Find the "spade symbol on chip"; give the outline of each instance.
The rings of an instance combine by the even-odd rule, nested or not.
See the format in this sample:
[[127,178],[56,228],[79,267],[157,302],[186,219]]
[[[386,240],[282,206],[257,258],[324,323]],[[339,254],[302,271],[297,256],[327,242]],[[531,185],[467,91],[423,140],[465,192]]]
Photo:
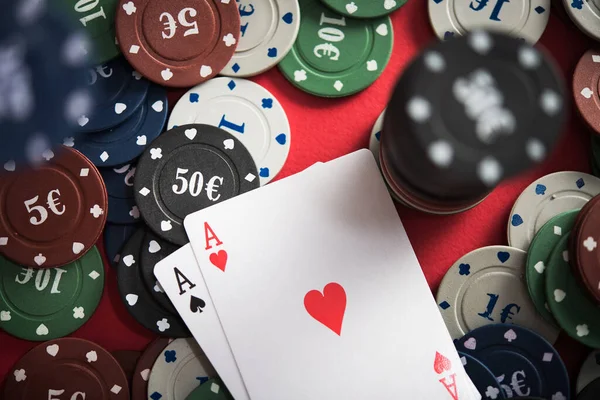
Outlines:
[[190,310],[194,313],[199,312],[197,313],[202,313],[203,309],[206,305],[205,301],[192,295],[190,299]]

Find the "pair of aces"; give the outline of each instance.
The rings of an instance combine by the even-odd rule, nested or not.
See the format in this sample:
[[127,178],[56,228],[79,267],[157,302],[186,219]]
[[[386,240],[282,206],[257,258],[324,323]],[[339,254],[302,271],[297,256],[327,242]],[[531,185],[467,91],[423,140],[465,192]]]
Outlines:
[[461,400],[481,398],[466,374],[372,155],[369,150],[361,150],[197,212],[188,216],[184,223],[190,242],[156,265],[155,275],[181,316],[236,400],[379,399],[416,398]]

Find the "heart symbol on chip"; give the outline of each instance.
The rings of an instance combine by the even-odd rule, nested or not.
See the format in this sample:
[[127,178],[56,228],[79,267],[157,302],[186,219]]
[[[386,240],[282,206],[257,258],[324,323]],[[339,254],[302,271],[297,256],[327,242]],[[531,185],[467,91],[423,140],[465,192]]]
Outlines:
[[135,262],[134,256],[132,255],[126,255],[126,256],[122,258],[123,263],[128,267],[131,267]]
[[466,340],[464,344],[464,347],[470,350],[475,350],[477,346],[476,339],[474,338],[470,338]]
[[72,250],[74,254],[78,254],[82,252],[80,251],[83,251],[85,247],[84,244],[83,244],[79,242],[73,242],[72,246]]
[[436,350],[436,353],[434,361],[434,371],[438,374],[440,374],[445,371],[450,371],[452,367],[451,361],[446,357],[442,355],[438,352]]
[[140,374],[141,378],[145,381],[148,381],[149,375],[149,374],[151,370],[147,368],[140,372]]
[[197,130],[194,128],[189,128],[191,129],[186,129],[184,132],[185,136],[189,139],[192,140],[196,137],[197,133]]
[[137,136],[136,144],[140,146],[145,146],[147,143],[147,137],[144,135],[140,135],[142,136]]
[[157,112],[162,112],[164,109],[164,104],[162,100],[159,100],[155,102],[151,106],[153,110]]
[[211,75],[213,72],[212,68],[210,66],[202,65],[200,69],[200,76],[203,78],[205,78]]
[[11,160],[9,161],[7,161],[4,165],[4,169],[9,172],[11,172],[15,171],[16,166],[15,161]]
[[540,274],[543,274],[545,270],[545,266],[543,261],[539,261],[534,265],[534,269]]
[[347,4],[346,4],[345,8],[348,13],[351,14],[355,13],[358,9],[358,8],[354,2],[352,2]]
[[386,24],[381,24],[376,28],[376,32],[381,36],[387,36],[389,32]]
[[132,294],[127,294],[125,297],[126,300],[129,306],[133,306],[137,303],[138,299],[138,295]]
[[10,311],[0,311],[0,321],[7,321],[11,320],[11,315]]
[[88,119],[85,115],[78,118],[77,122],[80,127],[83,127],[89,123],[89,117]]
[[566,296],[566,292],[560,289],[555,289],[554,292],[553,291],[555,301],[558,303],[562,302],[565,298]]
[[516,227],[521,225],[523,222],[523,221],[522,217],[518,214],[514,214],[511,219],[511,222],[512,226]]
[[593,92],[590,88],[586,87],[580,91],[581,95],[587,99],[589,99],[592,97],[593,93]]
[[172,228],[172,226],[171,221],[161,221],[161,231],[166,232],[166,231],[170,231]]
[[47,327],[43,324],[41,324],[37,327],[36,332],[36,334],[39,336],[44,336],[48,335],[49,331]]
[[510,257],[510,253],[502,251],[499,251],[497,254],[497,258],[503,263],[505,263]]
[[227,252],[224,250],[220,250],[216,253],[214,253],[210,254],[209,259],[211,263],[224,272],[226,267],[228,256]]
[[58,354],[59,350],[59,345],[55,344],[54,344],[46,347],[46,351],[50,356],[54,357]]
[[34,257],[34,262],[39,266],[43,265],[46,261],[47,260],[45,256],[44,257],[41,253]]
[[127,105],[123,103],[116,103],[114,107],[114,110],[117,115],[119,115],[123,113],[127,108]]
[[161,77],[162,77],[164,81],[169,81],[173,76],[173,75],[172,71],[168,68],[164,69],[166,70],[161,71]]
[[149,242],[148,251],[152,254],[153,254],[161,250],[161,245],[160,247],[159,243],[154,240],[152,240]]
[[224,149],[229,150],[235,149],[234,148],[234,140],[232,139],[227,139],[223,141]]

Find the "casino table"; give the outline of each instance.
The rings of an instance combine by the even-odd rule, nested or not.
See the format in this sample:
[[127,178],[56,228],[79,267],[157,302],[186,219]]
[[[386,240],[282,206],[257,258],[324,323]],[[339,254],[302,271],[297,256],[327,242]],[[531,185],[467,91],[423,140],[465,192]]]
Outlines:
[[[371,87],[356,95],[339,99],[316,98],[293,87],[276,68],[252,79],[269,90],[279,99],[287,113],[292,129],[292,143],[289,158],[277,180],[292,175],[319,161],[325,162],[367,146],[372,126],[386,104],[396,81],[409,61],[427,45],[437,40],[429,24],[426,0],[411,0],[392,16],[394,31],[394,45],[392,57],[384,73]],[[512,205],[524,188],[536,178],[555,171],[570,170],[589,172],[589,131],[578,117],[571,100],[571,111],[557,147],[548,159],[537,168],[501,184],[478,206],[466,212],[448,216],[429,215],[398,205],[397,209],[431,289],[434,293],[446,271],[459,257],[472,250],[483,246],[507,244],[506,227]],[[142,350],[155,336],[135,321],[125,308],[118,293],[116,274],[108,265],[105,256],[106,282],[103,298],[93,317],[71,336],[94,341],[110,351],[123,350]],[[553,11],[548,26],[538,44],[553,54],[570,88],[572,72],[580,56],[595,43]],[[0,380],[4,379],[13,364],[37,343],[21,340],[0,331]],[[562,333],[556,345],[563,358],[573,380],[588,350]],[[168,96],[171,106],[186,91],[173,89]],[[420,329],[419,321],[406,321],[410,329]],[[103,251],[103,242],[98,244]]]

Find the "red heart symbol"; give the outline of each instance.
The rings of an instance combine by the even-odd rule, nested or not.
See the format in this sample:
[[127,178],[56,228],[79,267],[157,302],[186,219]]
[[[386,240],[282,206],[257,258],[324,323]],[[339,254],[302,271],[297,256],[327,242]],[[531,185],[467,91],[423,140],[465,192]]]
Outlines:
[[434,362],[434,369],[437,374],[440,374],[445,371],[450,371],[452,367],[450,360],[444,356],[437,352],[436,353],[436,354]]
[[211,263],[224,272],[225,270],[226,265],[228,257],[228,253],[224,250],[220,250],[216,253],[214,253],[210,254],[209,259]]
[[304,298],[304,305],[308,313],[316,320],[320,322],[337,334],[341,335],[342,324],[346,306],[346,294],[344,289],[341,285],[332,282],[326,285],[322,294],[317,290],[312,290],[307,293]]

